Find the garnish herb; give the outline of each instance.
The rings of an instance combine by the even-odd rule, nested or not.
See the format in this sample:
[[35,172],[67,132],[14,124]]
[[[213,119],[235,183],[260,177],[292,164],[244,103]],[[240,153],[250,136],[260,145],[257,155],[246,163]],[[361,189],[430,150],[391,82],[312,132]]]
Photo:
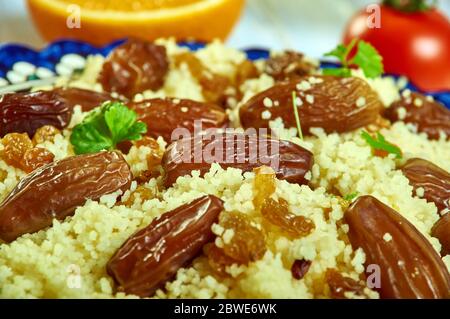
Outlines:
[[401,159],[402,157],[402,153],[401,149],[397,146],[387,141],[386,140],[385,138],[381,133],[377,132],[377,138],[373,138],[370,134],[365,131],[362,131],[361,136],[373,150],[377,150],[385,152],[389,154],[395,154],[397,159]]
[[437,1],[435,0],[384,0],[383,3],[385,5],[404,12],[413,13],[411,12],[425,11],[430,9],[435,6]]
[[83,122],[74,127],[72,133],[70,140],[74,148],[76,154],[94,153],[103,150],[111,150],[115,148],[118,143],[128,140],[130,141],[140,139],[147,130],[146,124],[137,120],[136,112],[127,108],[123,103],[117,102],[105,102],[103,105],[90,112]]
[[[378,52],[373,46],[366,42],[358,39],[353,39],[349,45],[347,46],[340,44],[333,50],[324,55],[338,58],[341,63],[341,68],[327,68],[323,69],[323,74],[344,77],[351,77],[351,66],[356,65],[361,68],[367,78],[374,78],[378,77],[384,73],[384,68],[381,55]],[[357,50],[355,55],[350,59],[350,55],[357,44]]]
[[303,140],[303,136],[300,119],[299,117],[296,100],[297,98],[296,93],[294,90],[292,93],[292,97],[294,113],[295,118],[298,132],[299,136],[300,139]]
[[349,194],[345,196],[344,195],[344,200],[349,201],[353,201],[353,199],[355,199],[358,195],[359,197],[359,192],[356,192]]

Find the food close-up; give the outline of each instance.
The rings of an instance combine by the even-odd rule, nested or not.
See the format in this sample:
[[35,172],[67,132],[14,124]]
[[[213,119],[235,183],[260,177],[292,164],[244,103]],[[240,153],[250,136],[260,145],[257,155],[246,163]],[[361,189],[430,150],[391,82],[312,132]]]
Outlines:
[[[343,21],[339,36],[317,55],[300,41],[293,47],[261,42],[242,45],[250,36],[248,12],[258,6],[269,8],[275,1],[202,0],[194,1],[105,1],[27,0],[27,5],[34,32],[42,37],[42,50],[0,42],[0,65],[0,298],[303,299],[449,299],[450,295],[450,26],[447,7],[422,1],[382,1],[370,10],[357,11],[366,1],[348,1],[356,8]],[[59,25],[66,23],[65,8],[72,4],[81,10],[81,27],[72,31]],[[412,34],[415,27],[428,37],[431,33],[441,45],[418,48]],[[279,7],[311,9],[311,1],[277,1]],[[300,33],[306,25],[287,25]],[[206,30],[201,26],[209,21],[216,21]],[[239,18],[247,22],[238,25],[228,37]],[[104,10],[104,22],[95,17]],[[371,22],[361,28],[361,19]]]

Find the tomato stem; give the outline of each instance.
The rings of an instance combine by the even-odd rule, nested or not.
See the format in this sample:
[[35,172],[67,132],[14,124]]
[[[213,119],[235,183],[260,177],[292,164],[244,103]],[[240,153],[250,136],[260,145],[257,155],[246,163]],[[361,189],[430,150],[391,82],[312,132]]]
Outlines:
[[383,0],[383,4],[385,5],[404,12],[418,12],[425,11],[430,9],[436,5],[436,0]]

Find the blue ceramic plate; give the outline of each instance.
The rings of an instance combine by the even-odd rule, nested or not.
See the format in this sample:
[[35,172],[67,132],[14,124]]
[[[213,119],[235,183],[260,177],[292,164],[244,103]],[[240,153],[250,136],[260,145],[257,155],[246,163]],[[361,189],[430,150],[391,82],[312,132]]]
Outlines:
[[[39,51],[20,44],[0,44],[0,88],[5,85],[14,84],[30,80],[51,77],[57,74],[67,74],[73,72],[77,69],[83,67],[85,61],[85,57],[92,54],[99,54],[106,56],[114,48],[124,42],[124,40],[117,41],[104,47],[95,47],[84,42],[68,40],[62,40],[53,43]],[[243,51],[245,51],[249,59],[253,60],[269,58],[269,51],[265,49],[248,49]],[[450,92],[421,92],[434,97],[434,98],[450,108]],[[188,42],[180,44],[194,50],[196,50],[204,46],[204,44],[196,42]],[[419,91],[414,85],[410,83],[407,88],[413,91]],[[336,64],[323,62],[324,66],[330,67],[336,66]]]

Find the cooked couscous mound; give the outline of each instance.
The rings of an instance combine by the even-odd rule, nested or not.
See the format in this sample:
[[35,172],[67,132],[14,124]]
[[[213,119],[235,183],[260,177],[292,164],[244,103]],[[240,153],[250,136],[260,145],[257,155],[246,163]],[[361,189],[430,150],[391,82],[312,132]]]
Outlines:
[[[269,124],[281,138],[298,144],[312,152],[314,156],[312,171],[305,176],[311,183],[301,186],[277,179],[273,199],[285,199],[293,215],[308,217],[316,226],[310,234],[298,239],[288,238],[277,232],[266,237],[267,250],[262,258],[247,265],[233,265],[226,267],[226,275],[219,275],[211,268],[206,255],[202,254],[185,268],[180,268],[175,276],[154,294],[153,298],[330,298],[330,291],[325,278],[328,269],[336,269],[346,277],[359,281],[364,273],[366,256],[362,249],[354,250],[347,237],[349,227],[343,220],[344,213],[351,201],[342,198],[350,194],[371,195],[400,213],[424,235],[439,253],[441,246],[439,241],[430,235],[432,227],[440,217],[436,205],[423,199],[423,194],[416,192],[398,167],[409,158],[418,157],[426,159],[450,172],[450,142],[444,135],[438,140],[429,140],[425,134],[418,134],[413,127],[399,121],[381,130],[386,139],[401,148],[404,158],[398,159],[392,154],[385,157],[374,156],[370,147],[361,136],[361,130],[340,134],[327,134],[320,128],[311,129],[312,135],[299,140],[297,129],[286,127],[280,118],[272,118]],[[139,186],[134,181],[128,191],[105,195],[98,201],[89,200],[82,206],[77,208],[74,215],[60,221],[54,220],[52,227],[30,234],[25,234],[12,242],[0,244],[0,296],[14,298],[110,298],[137,297],[116,291],[113,279],[107,274],[106,265],[115,252],[133,234],[163,214],[206,194],[213,194],[224,201],[224,213],[238,212],[249,217],[255,227],[262,228],[261,219],[254,205],[255,187],[255,173],[232,168],[224,169],[214,163],[209,172],[202,178],[197,170],[190,176],[180,177],[171,188],[162,188],[162,177],[156,177]],[[204,101],[203,89],[186,64],[172,64],[162,88],[156,91],[146,91],[135,95],[135,101],[158,97],[173,97]],[[211,71],[225,77],[233,77],[246,55],[242,53],[215,42],[194,53]],[[230,100],[227,113],[235,127],[239,121],[239,107],[253,96],[273,86],[276,80],[263,72],[259,77],[247,80],[240,85],[242,93],[238,100]],[[70,141],[71,129],[85,117],[80,107],[75,107],[71,124],[52,139],[39,145],[54,153],[56,161],[74,154]],[[95,82],[103,61],[102,56],[89,57],[87,68],[78,80],[70,82],[71,86],[101,91],[101,85]],[[0,199],[4,200],[26,173],[0,160]],[[397,82],[389,78],[368,81],[386,107],[400,97]],[[150,147],[134,145],[125,157],[135,176],[147,169],[147,157],[151,152]],[[297,259],[311,263],[303,278],[297,279],[292,276],[291,266]],[[234,235],[215,223],[212,230],[217,237],[214,244],[219,247]],[[160,41],[167,49],[169,58],[187,50],[178,46],[172,41]],[[365,296],[372,298],[380,297],[376,291],[365,288]],[[163,152],[168,142],[159,137],[158,144]],[[450,255],[442,258],[450,270]],[[264,60],[255,63],[261,71],[264,67]],[[61,78],[59,85],[67,84],[67,79]],[[359,297],[348,292],[347,298]],[[361,72],[356,72],[358,77],[364,77]]]

